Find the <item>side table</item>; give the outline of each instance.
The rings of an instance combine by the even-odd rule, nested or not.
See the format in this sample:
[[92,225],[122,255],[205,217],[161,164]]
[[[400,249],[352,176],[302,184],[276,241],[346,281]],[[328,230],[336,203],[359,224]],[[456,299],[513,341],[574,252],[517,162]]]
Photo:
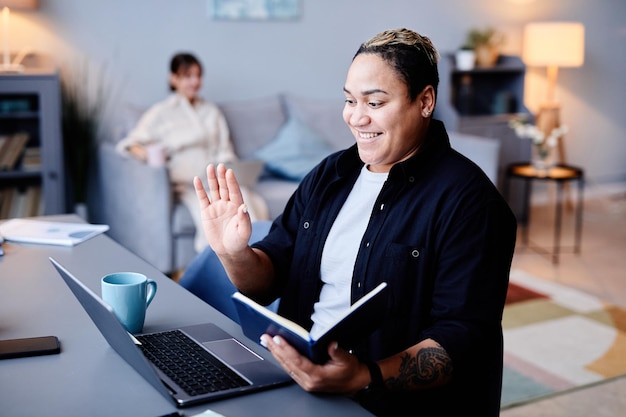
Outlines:
[[524,181],[523,197],[522,230],[522,239],[525,245],[528,246],[528,231],[530,220],[530,196],[533,181],[552,181],[556,183],[556,204],[554,234],[554,245],[551,252],[553,264],[558,264],[561,247],[560,242],[563,208],[563,184],[570,181],[576,181],[578,185],[578,196],[575,208],[575,230],[574,253],[580,253],[582,230],[583,194],[584,182],[584,172],[581,168],[563,164],[556,165],[547,170],[538,170],[531,164],[527,162],[508,164],[505,174],[503,186],[503,195],[508,198],[511,179],[516,178]]

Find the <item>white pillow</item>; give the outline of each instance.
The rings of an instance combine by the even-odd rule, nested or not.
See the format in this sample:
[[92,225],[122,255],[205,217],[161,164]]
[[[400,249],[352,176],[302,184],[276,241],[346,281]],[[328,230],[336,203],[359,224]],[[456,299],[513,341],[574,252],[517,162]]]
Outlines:
[[292,116],[281,128],[274,140],[254,153],[254,157],[265,161],[267,170],[274,175],[297,181],[299,181],[324,158],[334,151],[332,147],[319,135],[306,125]]

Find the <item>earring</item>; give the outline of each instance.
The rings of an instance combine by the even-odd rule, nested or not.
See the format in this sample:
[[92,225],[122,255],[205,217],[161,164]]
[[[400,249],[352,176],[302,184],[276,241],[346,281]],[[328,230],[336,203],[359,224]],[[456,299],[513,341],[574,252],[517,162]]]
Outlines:
[[428,117],[430,115],[430,111],[426,110],[424,113],[424,117]]

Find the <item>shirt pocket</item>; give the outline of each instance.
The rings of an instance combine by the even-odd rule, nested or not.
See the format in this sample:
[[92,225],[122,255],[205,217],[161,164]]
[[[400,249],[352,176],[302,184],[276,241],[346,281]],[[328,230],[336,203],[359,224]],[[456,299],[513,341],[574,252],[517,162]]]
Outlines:
[[384,258],[381,269],[381,273],[385,278],[390,288],[391,301],[397,313],[407,313],[412,309],[413,305],[419,298],[421,287],[425,284],[424,280],[426,264],[426,248],[422,245],[413,245],[392,242],[386,247]]
[[422,259],[424,255],[425,249],[422,245],[410,245],[402,243],[398,243],[390,242],[385,251],[385,258],[386,264],[392,267],[395,271],[410,270],[415,270],[422,263]]

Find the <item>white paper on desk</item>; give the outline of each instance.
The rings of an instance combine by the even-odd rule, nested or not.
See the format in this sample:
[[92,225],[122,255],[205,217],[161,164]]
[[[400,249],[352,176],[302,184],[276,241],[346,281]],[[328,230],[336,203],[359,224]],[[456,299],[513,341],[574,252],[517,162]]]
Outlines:
[[52,245],[73,246],[91,238],[108,230],[110,226],[104,225],[81,223],[73,223],[35,220],[27,219],[12,219],[0,224],[0,234],[8,241],[24,243],[47,244]]

